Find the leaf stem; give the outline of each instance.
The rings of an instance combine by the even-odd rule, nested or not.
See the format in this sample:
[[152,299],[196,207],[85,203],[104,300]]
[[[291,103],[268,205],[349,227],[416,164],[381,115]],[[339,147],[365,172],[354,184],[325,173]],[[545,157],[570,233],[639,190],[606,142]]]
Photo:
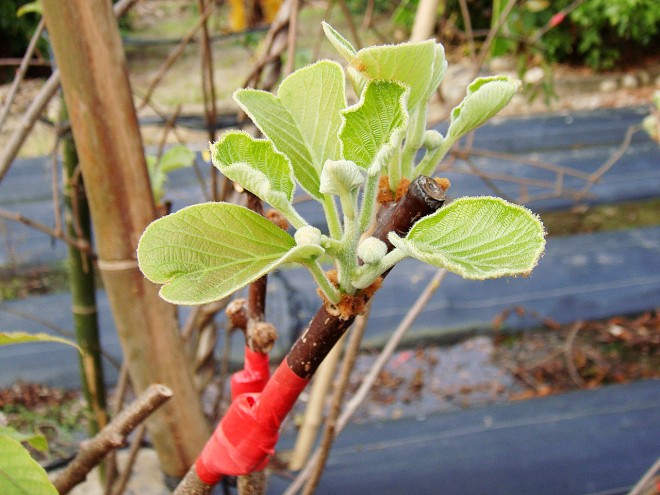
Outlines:
[[330,195],[324,195],[322,203],[329,230],[330,236],[335,239],[340,239],[342,235],[342,230],[337,209],[332,196]]
[[371,224],[374,212],[376,193],[378,188],[379,178],[379,174],[369,175],[364,188],[359,217],[359,228],[361,232],[365,232]]
[[[406,139],[401,158],[400,168],[402,176],[412,180],[413,174],[414,159],[417,152],[422,145],[424,133],[426,129],[426,106],[419,106],[417,109],[412,111],[410,115],[410,121],[406,135]],[[416,176],[421,174],[414,174]]]
[[417,166],[414,171],[414,176],[424,175],[431,176],[434,172],[440,162],[451,148],[455,142],[448,134],[441,144],[436,149],[429,149],[422,160]]
[[363,265],[356,270],[355,275],[352,281],[352,285],[358,289],[363,289],[370,286],[375,280],[385,272],[393,267],[397,263],[407,257],[406,254],[398,248],[395,248],[379,261],[373,264]]
[[341,296],[340,292],[329,280],[325,274],[320,264],[316,260],[305,263],[305,265],[312,275],[315,281],[325,296],[331,303],[336,304],[340,303]]
[[308,225],[308,223],[297,211],[290,203],[285,204],[287,205],[282,205],[278,208],[282,214],[291,225],[296,229],[298,229],[304,226]]
[[388,178],[390,190],[395,193],[401,180],[402,175],[401,164],[401,154],[402,154],[400,146],[396,146],[388,167]]

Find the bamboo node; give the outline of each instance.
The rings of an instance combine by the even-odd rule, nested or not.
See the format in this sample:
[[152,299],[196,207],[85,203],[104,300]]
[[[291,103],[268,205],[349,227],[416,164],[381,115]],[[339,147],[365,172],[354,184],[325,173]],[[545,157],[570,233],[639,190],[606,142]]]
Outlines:
[[138,262],[136,259],[116,260],[107,260],[97,259],[97,265],[100,271],[120,271],[129,270],[133,269],[138,268]]

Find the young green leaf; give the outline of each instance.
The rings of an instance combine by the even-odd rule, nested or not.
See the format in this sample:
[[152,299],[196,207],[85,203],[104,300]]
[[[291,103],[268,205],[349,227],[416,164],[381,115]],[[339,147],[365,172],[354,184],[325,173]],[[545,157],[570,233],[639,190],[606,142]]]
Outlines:
[[193,165],[196,157],[195,153],[187,147],[183,145],[176,145],[167,150],[162,156],[159,165],[160,170],[166,174],[173,171],[183,168],[188,168]]
[[352,65],[357,56],[357,52],[350,42],[347,40],[340,34],[329,24],[323,20],[322,27],[326,36],[340,55]]
[[68,339],[55,336],[43,333],[32,334],[24,332],[20,332],[0,332],[0,345],[9,345],[25,343],[40,342],[54,342],[68,345],[75,348],[82,354],[83,352],[81,348],[74,342]]
[[322,193],[340,196],[350,194],[364,182],[364,178],[360,172],[360,170],[355,163],[349,160],[328,160],[325,165],[321,174],[320,189]]
[[41,452],[46,452],[48,449],[48,442],[45,436],[39,433],[21,433],[10,427],[0,425],[0,436],[7,436],[21,443],[28,443],[33,448]]
[[507,76],[493,76],[475,79],[468,87],[466,96],[460,104],[452,110],[450,126],[447,132],[447,138],[454,142],[462,136],[480,126],[502,109],[513,98],[521,83]]
[[165,300],[179,304],[202,304],[220,299],[249,284],[285,262],[305,262],[321,255],[324,251],[322,247],[313,245],[296,246],[293,237],[263,217],[244,207],[226,203],[205,203],[191,206],[157,220],[148,226],[141,238],[138,247],[138,260],[143,274],[150,280],[159,284],[164,284],[159,293]]
[[57,491],[50,481],[44,469],[31,457],[26,449],[16,440],[6,435],[0,435],[0,492],[4,495],[57,495]]
[[399,82],[373,80],[368,83],[358,103],[342,111],[343,123],[339,135],[342,147],[342,154],[344,158],[352,161],[366,170],[369,175],[379,174],[382,167],[389,161],[395,146],[399,146],[408,122],[408,115],[406,107],[409,90]]
[[[393,45],[381,45],[364,48],[356,52],[350,43],[325,22],[323,26],[326,35],[342,57],[355,69],[369,79],[392,80],[398,81],[411,88],[408,110],[412,111],[419,106],[426,105],[432,93],[436,90],[444,75],[447,65],[442,45],[438,44],[431,40]],[[353,74],[352,79],[357,79]]]
[[243,131],[229,131],[222,136],[219,141],[211,145],[211,152],[213,164],[228,178],[238,183],[263,200],[286,214],[290,209],[290,205],[295,189],[295,185],[290,162],[284,155],[275,149],[272,142],[268,140],[256,139]]
[[494,197],[460,198],[435,213],[418,221],[404,239],[390,232],[389,241],[407,255],[421,261],[447,269],[469,279],[482,279],[529,273],[536,265],[544,249],[545,243],[543,226],[539,219],[528,209]]
[[339,111],[346,106],[344,73],[336,62],[321,61],[297,71],[286,78],[280,86],[276,96],[270,93],[254,89],[239,90],[234,94],[234,98],[267,138],[271,140],[277,149],[288,157],[292,165],[294,174],[300,185],[316,199],[323,199],[319,189],[320,172],[327,159],[340,159],[340,149],[338,133],[341,122]]

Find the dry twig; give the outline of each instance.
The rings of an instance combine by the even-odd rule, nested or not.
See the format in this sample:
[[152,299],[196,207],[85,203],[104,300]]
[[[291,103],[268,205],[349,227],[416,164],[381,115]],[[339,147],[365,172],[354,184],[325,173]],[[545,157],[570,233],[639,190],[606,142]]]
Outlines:
[[78,454],[62,473],[52,481],[60,495],[66,494],[75,486],[84,480],[89,472],[100,462],[110,450],[120,447],[124,444],[129,433],[164,403],[172,397],[172,391],[163,385],[156,384],[149,387],[130,405],[125,409],[95,437],[81,444],[81,448]]

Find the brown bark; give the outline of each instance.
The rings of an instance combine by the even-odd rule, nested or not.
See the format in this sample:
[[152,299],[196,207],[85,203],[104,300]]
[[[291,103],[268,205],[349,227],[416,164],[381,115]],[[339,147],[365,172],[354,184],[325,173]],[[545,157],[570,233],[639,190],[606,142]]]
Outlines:
[[93,438],[81,444],[80,451],[63,472],[54,479],[53,483],[60,495],[66,494],[75,486],[84,480],[91,469],[101,462],[108,452],[122,446],[126,441],[127,436],[152,413],[172,397],[172,391],[161,385],[152,385],[144,391],[141,395],[98,434]]
[[178,332],[175,308],[158,297],[157,288],[143,277],[138,268],[136,258],[137,241],[144,229],[156,216],[136,117],[129,85],[121,42],[110,2],[102,0],[44,0],[43,5],[44,16],[61,76],[61,81],[88,195],[95,232],[99,267],[108,296],[133,385],[141,392],[152,383],[162,383],[173,390],[174,399],[148,422],[148,427],[165,475],[183,476],[202,448],[209,432],[193,382],[190,366],[181,350],[183,346]]

